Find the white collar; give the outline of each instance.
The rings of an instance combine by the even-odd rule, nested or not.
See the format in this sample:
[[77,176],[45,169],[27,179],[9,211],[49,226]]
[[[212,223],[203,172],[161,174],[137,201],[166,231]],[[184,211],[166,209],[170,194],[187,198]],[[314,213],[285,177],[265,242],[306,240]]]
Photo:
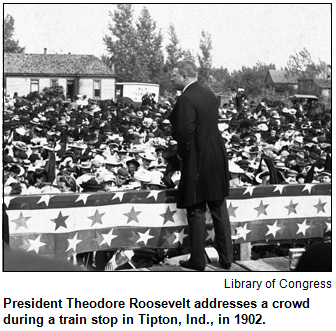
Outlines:
[[192,84],[196,82],[197,81],[194,81],[185,86],[183,90],[182,91],[183,94],[187,88]]

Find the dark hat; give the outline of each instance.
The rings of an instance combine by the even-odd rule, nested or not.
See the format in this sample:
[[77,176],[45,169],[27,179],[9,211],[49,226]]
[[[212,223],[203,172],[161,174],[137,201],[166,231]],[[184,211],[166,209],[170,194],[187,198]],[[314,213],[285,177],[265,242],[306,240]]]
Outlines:
[[177,156],[177,144],[171,144],[164,150],[162,156],[174,169],[178,170],[180,167],[180,162]]
[[40,156],[37,154],[31,154],[28,159],[32,162],[30,163],[34,163],[35,161],[40,159]]
[[80,184],[84,190],[100,190],[104,189],[104,186],[98,183],[95,178],[90,178],[89,180]]

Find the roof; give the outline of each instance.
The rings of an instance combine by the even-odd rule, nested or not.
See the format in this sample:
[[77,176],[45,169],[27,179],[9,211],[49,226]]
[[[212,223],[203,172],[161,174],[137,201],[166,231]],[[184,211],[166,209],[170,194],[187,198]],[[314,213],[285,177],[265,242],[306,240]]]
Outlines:
[[270,69],[269,71],[268,69],[268,74],[270,75],[273,82],[274,83],[278,84],[280,83],[289,84],[287,83],[293,84],[297,84],[297,80],[293,78],[287,78],[285,77],[286,71],[282,70],[274,70]]
[[306,95],[300,94],[296,94],[292,96],[289,98],[304,99],[313,99],[318,100],[318,98],[314,95]]
[[321,88],[331,89],[331,80],[329,79],[330,80],[322,79],[314,79],[314,82]]
[[103,61],[93,55],[63,54],[36,54],[14,53],[4,53],[4,74],[19,74],[24,75],[31,74],[66,75],[106,75],[110,76],[115,74]]

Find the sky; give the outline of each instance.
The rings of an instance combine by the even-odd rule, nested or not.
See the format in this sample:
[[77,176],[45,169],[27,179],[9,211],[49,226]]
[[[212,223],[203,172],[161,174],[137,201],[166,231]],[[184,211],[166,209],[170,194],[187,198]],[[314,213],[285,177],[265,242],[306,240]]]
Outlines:
[[[316,62],[321,60],[331,64],[331,6],[327,4],[197,4],[133,4],[135,22],[144,6],[148,9],[151,16],[163,34],[163,47],[169,43],[168,32],[169,25],[173,24],[183,49],[190,49],[195,55],[200,53],[199,45],[202,29],[210,34],[213,48],[211,52],[213,66],[227,68],[230,72],[241,69],[242,66],[253,67],[258,62],[276,65],[277,70],[285,67],[290,56],[306,48]],[[26,53],[43,53],[46,47],[48,53],[92,54],[99,57],[107,52],[103,40],[103,36],[109,33],[108,25],[111,20],[109,16],[109,11],[113,12],[116,7],[112,4],[4,4],[4,15],[9,14],[15,18],[15,33],[14,38],[19,40],[20,46],[26,46]]]

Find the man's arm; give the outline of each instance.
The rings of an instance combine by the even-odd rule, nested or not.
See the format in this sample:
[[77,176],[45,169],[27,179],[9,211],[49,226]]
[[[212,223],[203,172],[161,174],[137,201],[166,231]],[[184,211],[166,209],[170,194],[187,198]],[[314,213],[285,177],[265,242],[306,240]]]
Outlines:
[[178,145],[177,149],[179,158],[184,159],[187,155],[190,149],[192,143],[194,139],[195,126],[196,112],[195,105],[187,98],[180,97],[179,104],[177,116],[177,137]]

